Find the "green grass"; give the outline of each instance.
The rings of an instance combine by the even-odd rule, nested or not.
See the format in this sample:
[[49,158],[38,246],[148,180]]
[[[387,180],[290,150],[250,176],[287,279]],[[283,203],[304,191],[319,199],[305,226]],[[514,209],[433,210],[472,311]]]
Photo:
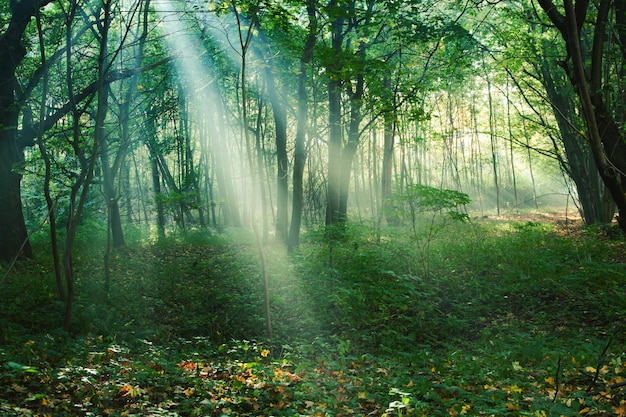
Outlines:
[[[527,222],[451,223],[431,240],[424,260],[421,243],[399,229],[375,230],[356,224],[343,233],[308,233],[299,252],[289,256],[277,244],[265,248],[269,271],[274,338],[266,339],[260,264],[253,237],[242,231],[217,235],[199,231],[158,244],[138,237],[112,255],[110,289],[104,289],[103,242],[85,237],[78,246],[76,266],[78,281],[72,333],[61,332],[63,305],[57,300],[50,261],[42,257],[19,264],[0,285],[2,295],[0,361],[0,415],[102,416],[135,415],[203,416],[238,415],[355,415],[420,416],[487,415],[500,416],[623,415],[626,405],[625,389],[626,256],[623,239],[599,229],[563,229],[550,224]],[[45,242],[35,242],[40,254],[45,252]]]

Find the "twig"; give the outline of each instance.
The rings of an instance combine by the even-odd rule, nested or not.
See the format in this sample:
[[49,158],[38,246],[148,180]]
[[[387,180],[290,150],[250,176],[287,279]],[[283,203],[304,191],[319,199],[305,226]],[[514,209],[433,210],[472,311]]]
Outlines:
[[590,393],[592,396],[600,394],[604,391],[608,390],[612,390],[624,387],[626,387],[626,381],[622,381],[622,382],[611,384],[602,389],[598,389]]
[[557,367],[555,377],[555,390],[553,398],[553,400],[551,401],[555,402],[556,401],[558,396],[559,390],[560,381],[559,380],[561,368],[561,363],[562,357],[563,356],[559,355],[557,363]]
[[609,348],[611,345],[615,336],[621,332],[625,325],[626,321],[623,321],[613,333],[609,338],[602,352],[599,357],[597,365],[591,383],[587,386],[586,392],[591,392],[591,389],[596,386],[599,378],[601,368]]

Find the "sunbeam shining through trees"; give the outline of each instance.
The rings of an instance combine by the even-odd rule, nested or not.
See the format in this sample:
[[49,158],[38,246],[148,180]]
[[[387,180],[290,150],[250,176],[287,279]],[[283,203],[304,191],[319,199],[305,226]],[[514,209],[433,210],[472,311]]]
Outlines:
[[308,0],[14,0],[0,2],[0,303],[0,416],[458,416],[626,416],[625,294],[624,179],[621,70],[624,66],[623,6],[612,2],[504,2]]

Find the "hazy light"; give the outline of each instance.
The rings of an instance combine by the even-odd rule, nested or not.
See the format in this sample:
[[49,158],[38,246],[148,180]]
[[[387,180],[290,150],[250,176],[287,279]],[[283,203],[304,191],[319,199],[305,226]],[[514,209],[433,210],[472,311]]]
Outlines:
[[[210,56],[202,42],[200,30],[197,26],[196,11],[187,12],[182,9],[188,7],[190,3],[160,0],[153,3],[159,19],[159,26],[169,51],[173,58],[179,77],[179,82],[184,91],[189,107],[189,120],[195,123],[202,135],[199,139],[204,147],[214,155],[214,162],[223,172],[229,182],[234,178],[245,178],[239,198],[222,192],[221,198],[237,199],[242,200],[242,196],[250,195],[249,174],[245,164],[234,156],[240,153],[230,153],[230,146],[237,145],[233,141],[233,133],[240,132],[232,118],[228,119],[217,85],[217,73],[214,67],[214,57]],[[225,185],[217,183],[217,187],[222,190]]]

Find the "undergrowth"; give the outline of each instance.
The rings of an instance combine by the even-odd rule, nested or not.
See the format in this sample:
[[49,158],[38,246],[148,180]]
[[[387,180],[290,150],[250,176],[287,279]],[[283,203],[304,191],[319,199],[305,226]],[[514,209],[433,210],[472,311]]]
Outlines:
[[288,256],[279,245],[267,246],[274,337],[269,341],[264,334],[263,289],[257,253],[250,235],[211,235],[201,231],[160,243],[139,239],[112,254],[108,291],[103,279],[102,247],[83,241],[76,258],[78,282],[72,333],[61,332],[63,304],[57,300],[50,262],[43,258],[23,262],[8,274],[1,287],[0,414],[8,416],[167,415],[171,416],[252,415],[381,415],[392,416],[505,415],[626,415],[626,361],[624,241],[600,230],[559,228],[553,225],[528,222],[468,223],[450,225],[429,243],[427,269],[415,242],[399,229],[374,229],[360,225],[309,233],[298,252]]

